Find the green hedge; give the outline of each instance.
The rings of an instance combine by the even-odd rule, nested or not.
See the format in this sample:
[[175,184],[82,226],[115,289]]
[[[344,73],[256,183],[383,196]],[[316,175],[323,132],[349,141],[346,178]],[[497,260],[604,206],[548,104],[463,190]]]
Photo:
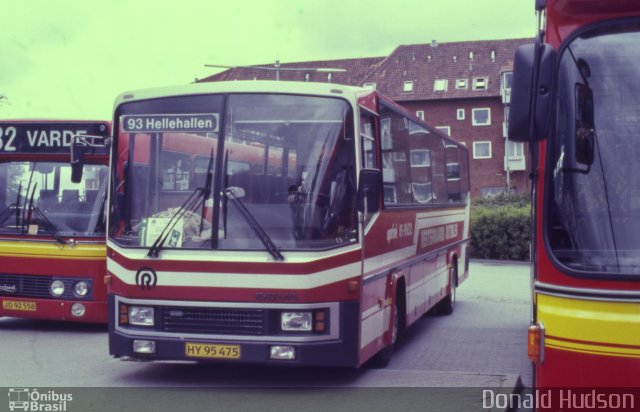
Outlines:
[[482,259],[517,260],[529,260],[530,228],[530,203],[527,197],[519,195],[501,195],[486,199],[477,199],[472,202],[471,213],[471,257]]

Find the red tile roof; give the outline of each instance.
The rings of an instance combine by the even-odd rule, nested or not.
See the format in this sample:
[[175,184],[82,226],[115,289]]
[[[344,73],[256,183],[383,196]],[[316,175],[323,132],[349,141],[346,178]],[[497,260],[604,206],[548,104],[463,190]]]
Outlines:
[[[367,75],[363,82],[376,82],[378,91],[397,101],[500,96],[500,73],[513,65],[513,57],[518,46],[533,41],[533,39],[518,39],[438,43],[399,46],[389,56]],[[475,78],[486,78],[488,81],[486,90],[473,90],[473,82]],[[434,84],[437,78],[448,82],[446,91],[434,91]],[[457,79],[467,79],[467,89],[456,89]],[[413,81],[413,92],[403,92],[404,81]]]
[[[297,81],[328,82],[330,73],[312,71],[316,68],[339,68],[347,71],[331,73],[331,82],[350,85],[362,85],[366,83],[376,83],[376,89],[385,95],[399,102],[405,101],[430,100],[456,98],[491,97],[500,96],[500,73],[512,67],[514,54],[517,47],[523,44],[533,42],[529,37],[520,39],[490,40],[443,43],[433,43],[398,46],[388,57],[377,57],[350,59],[284,63],[279,66],[283,69],[290,68],[303,68],[295,71],[279,70],[280,80]],[[197,81],[200,82],[234,80],[273,80],[277,77],[274,70],[255,69],[250,67],[233,68]],[[474,90],[473,83],[476,78],[487,78],[487,87],[483,90]],[[434,91],[434,83],[438,79],[448,82],[446,91]],[[467,89],[456,89],[457,79],[467,79]],[[404,81],[413,81],[413,92],[403,92]],[[257,66],[274,68],[274,64],[259,65]]]

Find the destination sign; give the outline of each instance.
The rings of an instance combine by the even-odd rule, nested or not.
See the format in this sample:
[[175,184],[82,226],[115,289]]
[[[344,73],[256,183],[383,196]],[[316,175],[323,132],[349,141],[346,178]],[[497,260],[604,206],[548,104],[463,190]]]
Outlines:
[[22,122],[0,121],[0,153],[69,153],[74,136],[80,135],[108,136],[109,130],[107,122]]
[[140,132],[149,133],[172,132],[200,132],[205,133],[218,131],[219,114],[215,113],[209,114],[166,114],[144,115],[125,115],[121,117],[121,130],[124,132]]

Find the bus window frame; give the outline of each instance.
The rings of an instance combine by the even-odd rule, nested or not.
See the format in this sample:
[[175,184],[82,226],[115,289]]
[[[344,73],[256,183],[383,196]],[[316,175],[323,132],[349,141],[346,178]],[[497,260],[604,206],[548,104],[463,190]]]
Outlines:
[[[381,120],[380,114],[383,107],[407,119],[428,130],[430,134],[434,134],[439,138],[443,139],[443,155],[446,159],[445,146],[450,144],[458,147],[459,153],[461,151],[465,153],[467,158],[467,165],[469,165],[469,151],[466,146],[446,135],[441,131],[430,125],[410,112],[397,107],[394,103],[383,98],[379,95],[377,103],[378,119]],[[386,203],[383,198],[381,210],[387,210],[392,211],[406,209],[458,208],[466,202],[448,202],[448,196],[442,200],[439,199],[434,202],[423,203],[413,202],[410,204]],[[378,145],[381,155],[383,154],[382,143],[382,129],[380,128],[380,137]],[[446,177],[446,166],[445,169],[444,182],[447,194],[448,192],[448,180]],[[391,189],[391,185],[383,181],[383,188]],[[433,170],[431,170],[431,174],[432,194],[433,192]],[[466,172],[466,180],[469,182],[469,169]],[[470,190],[467,196],[467,200],[470,196]],[[397,203],[397,189],[395,198]],[[414,183],[421,183],[419,182],[409,182],[409,184]],[[431,155],[431,164],[433,163],[433,159]],[[379,166],[383,167],[382,162]],[[460,181],[463,179],[461,174]],[[432,169],[433,165],[428,168]],[[470,183],[468,185],[470,189]]]
[[[562,263],[556,256],[550,243],[549,222],[552,204],[551,191],[553,184],[553,173],[556,162],[553,143],[557,138],[557,98],[558,72],[565,53],[573,41],[587,33],[617,26],[636,24],[640,27],[640,17],[623,17],[625,18],[610,19],[584,25],[565,38],[558,49],[557,56],[553,70],[554,80],[551,115],[549,119],[550,124],[548,137],[544,143],[545,160],[543,181],[542,204],[542,239],[546,256],[558,273],[577,279],[613,281],[640,281],[640,274],[583,271],[574,269]],[[534,219],[541,219],[534,214]],[[539,261],[534,264],[539,268]],[[533,228],[537,228],[535,220]]]

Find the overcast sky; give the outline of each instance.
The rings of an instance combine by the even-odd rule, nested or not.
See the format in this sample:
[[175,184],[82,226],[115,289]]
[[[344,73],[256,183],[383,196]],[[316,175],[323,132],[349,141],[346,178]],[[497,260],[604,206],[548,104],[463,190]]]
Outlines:
[[381,56],[389,55],[397,45],[441,42],[533,37],[536,25],[533,0],[231,0],[153,0],[19,0],[4,3],[0,23],[0,93],[8,98],[0,104],[0,118],[54,118],[109,119],[115,97],[122,92],[134,89],[188,83],[221,70],[205,68],[204,64],[248,65],[273,63],[277,59],[283,62]]

